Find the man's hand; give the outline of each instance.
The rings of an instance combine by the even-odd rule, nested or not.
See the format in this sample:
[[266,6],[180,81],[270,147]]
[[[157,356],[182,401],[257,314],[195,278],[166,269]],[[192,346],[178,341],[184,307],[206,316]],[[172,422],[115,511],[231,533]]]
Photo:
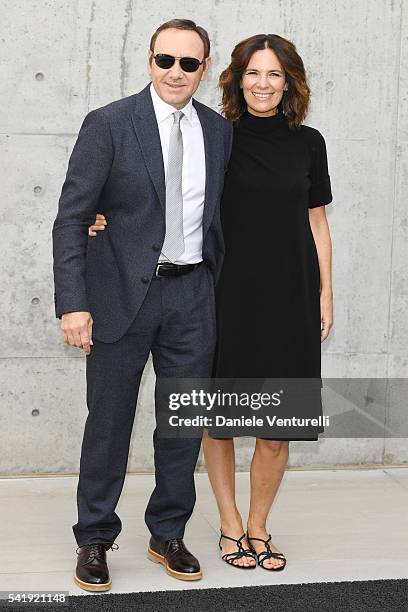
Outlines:
[[62,315],[61,320],[61,329],[65,344],[66,343],[79,348],[83,348],[85,354],[90,355],[90,345],[93,345],[92,338],[92,329],[93,321],[90,312],[70,312]]
[[94,225],[89,226],[88,231],[88,235],[91,236],[96,236],[98,231],[104,230],[107,225],[107,221],[105,216],[101,213],[97,213],[96,216]]

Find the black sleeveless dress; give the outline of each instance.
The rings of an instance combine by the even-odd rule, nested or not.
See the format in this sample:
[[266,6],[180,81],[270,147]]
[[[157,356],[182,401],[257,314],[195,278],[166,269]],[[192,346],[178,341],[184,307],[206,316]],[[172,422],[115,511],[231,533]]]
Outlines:
[[320,274],[316,248],[308,217],[308,208],[325,205],[332,201],[325,142],[319,131],[306,125],[290,129],[285,114],[279,113],[271,117],[257,117],[246,112],[235,124],[233,146],[221,203],[221,216],[226,252],[220,278],[216,288],[218,339],[215,368],[215,377],[226,378],[321,378]]

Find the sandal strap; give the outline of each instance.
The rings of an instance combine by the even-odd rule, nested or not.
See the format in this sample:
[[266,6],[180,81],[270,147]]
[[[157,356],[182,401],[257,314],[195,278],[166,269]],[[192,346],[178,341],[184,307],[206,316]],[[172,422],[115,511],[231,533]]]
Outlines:
[[259,538],[253,537],[251,538],[247,533],[247,538],[249,542],[252,540],[260,541],[265,544],[266,550],[259,553],[254,552],[257,556],[259,565],[263,566],[264,562],[271,557],[286,561],[284,554],[280,552],[274,552],[271,550],[269,542],[271,541],[271,534],[268,534],[268,539],[266,540]]
[[[272,557],[280,559],[285,560],[285,557],[283,553],[273,552],[261,551],[257,556],[258,556],[258,558],[259,562],[263,562],[267,559],[272,558]],[[264,555],[263,559],[261,561],[259,558],[262,555]]]
[[252,558],[256,560],[256,554],[250,549],[244,549],[240,552],[242,552],[242,556],[246,556]]
[[221,540],[223,538],[233,541],[237,544],[238,550],[240,553],[243,549],[242,540],[245,536],[245,533],[243,533],[241,537],[238,539],[233,538],[229,536],[224,535],[220,529],[221,536],[220,534],[219,545],[219,547],[222,551]]
[[225,562],[230,563],[235,560],[239,559],[243,557],[249,557],[256,560],[256,557],[253,551],[249,548],[245,549],[243,547],[242,541],[245,537],[245,533],[238,539],[233,538],[229,536],[223,534],[220,529],[221,536],[220,534],[219,547],[222,551],[221,540],[223,538],[233,541],[237,544],[238,550],[230,553],[226,553],[221,557]]
[[221,558],[227,562],[242,558],[242,557],[246,556],[255,559],[255,557],[253,553],[248,549],[244,549],[241,551],[237,551],[230,553],[225,553]]

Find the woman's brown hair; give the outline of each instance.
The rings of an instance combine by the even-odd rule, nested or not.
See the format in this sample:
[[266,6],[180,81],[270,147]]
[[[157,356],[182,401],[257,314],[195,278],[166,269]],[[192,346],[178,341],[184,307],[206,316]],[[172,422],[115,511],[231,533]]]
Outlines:
[[288,89],[284,94],[278,106],[278,112],[282,112],[287,116],[289,127],[298,127],[303,122],[308,110],[310,99],[310,91],[303,62],[293,43],[276,34],[258,34],[244,40],[236,45],[231,55],[231,61],[229,65],[221,74],[219,80],[219,86],[222,92],[221,110],[225,117],[232,121],[237,120],[245,111],[247,107],[240,85],[243,74],[254,52],[268,48],[275,53],[284,71]]

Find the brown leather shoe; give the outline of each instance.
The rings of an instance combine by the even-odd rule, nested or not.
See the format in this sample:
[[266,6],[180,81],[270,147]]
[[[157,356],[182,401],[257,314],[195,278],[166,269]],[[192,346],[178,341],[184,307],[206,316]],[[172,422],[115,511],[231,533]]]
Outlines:
[[148,550],[148,558],[155,563],[161,563],[165,567],[168,574],[173,577],[183,580],[197,580],[201,578],[202,574],[198,560],[187,550],[182,539],[172,539],[164,541],[157,540],[152,536],[150,539]]
[[[112,584],[106,560],[107,543],[90,543],[77,548],[78,559],[76,569],[76,574],[74,578],[76,584],[81,588],[88,591],[106,591],[110,589]],[[114,550],[119,548],[117,544],[113,544],[108,547]]]

